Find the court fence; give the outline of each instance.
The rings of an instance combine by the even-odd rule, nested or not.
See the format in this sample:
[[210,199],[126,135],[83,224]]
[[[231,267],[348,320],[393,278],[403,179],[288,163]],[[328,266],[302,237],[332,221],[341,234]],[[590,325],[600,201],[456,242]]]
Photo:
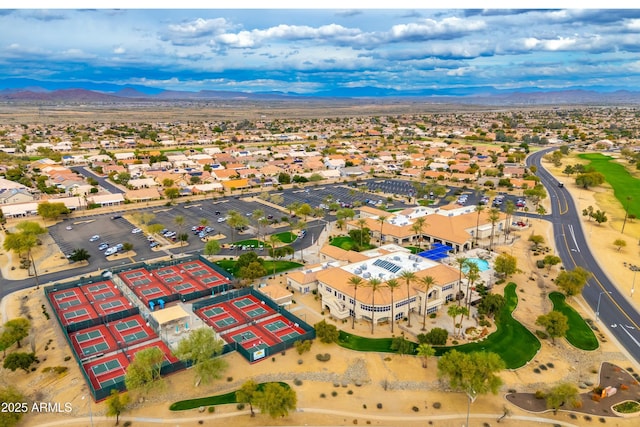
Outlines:
[[[296,341],[309,340],[315,339],[315,330],[313,327],[290,312],[284,309],[265,294],[251,287],[245,287],[224,292],[211,298],[194,303],[192,307],[194,312],[201,308],[232,300],[241,297],[251,295],[263,303],[268,306],[291,322],[296,324],[305,332],[293,338],[281,341],[271,346],[255,351],[247,350],[236,342],[226,344],[223,349],[223,354],[234,350],[238,352],[251,363],[256,362],[265,358],[285,351],[294,346]],[[252,324],[253,320],[249,320],[246,324]]]

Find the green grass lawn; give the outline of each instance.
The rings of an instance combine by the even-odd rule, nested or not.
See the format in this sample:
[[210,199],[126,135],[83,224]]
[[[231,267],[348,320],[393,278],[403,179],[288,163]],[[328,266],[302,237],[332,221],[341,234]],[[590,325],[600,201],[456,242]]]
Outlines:
[[582,350],[596,350],[599,346],[598,341],[593,331],[577,311],[567,304],[565,297],[561,292],[551,292],[549,297],[553,303],[553,310],[558,311],[568,317],[569,328],[565,337],[570,344]]
[[[235,391],[228,393],[200,398],[180,401],[171,404],[169,409],[172,411],[179,411],[193,409],[206,406],[211,406],[224,404],[237,403]],[[262,390],[267,383],[260,383],[258,386],[258,390]],[[287,388],[291,388],[288,384],[281,382],[277,383]]]
[[455,349],[462,352],[485,351],[493,352],[499,354],[508,369],[515,369],[523,366],[534,357],[541,346],[540,342],[534,334],[512,317],[512,312],[516,308],[518,301],[515,283],[510,283],[504,288],[505,305],[495,320],[497,326],[497,330],[482,341],[465,344],[453,347],[437,348],[436,355],[440,355],[451,349]]
[[282,242],[286,244],[290,243],[296,240],[296,235],[293,233],[289,231],[285,232],[281,232],[274,235]]
[[[640,198],[632,196],[637,194],[637,189],[640,188],[640,180],[634,177],[626,170],[624,166],[615,162],[613,158],[598,153],[578,154],[579,158],[590,161],[587,167],[591,166],[597,171],[603,174],[607,182],[613,187],[614,195],[624,208],[629,204],[629,210],[628,212],[640,217]],[[626,201],[628,196],[632,197],[630,201]]]
[[[332,239],[330,244],[337,247],[341,248],[345,250],[351,250],[356,243],[350,236],[339,236]],[[362,250],[366,250],[371,249],[377,246],[369,244],[363,246]]]
[[[452,349],[463,352],[486,351],[497,353],[504,361],[508,369],[515,369],[523,366],[534,357],[541,346],[540,342],[535,335],[512,317],[512,312],[516,308],[518,300],[515,289],[515,283],[510,283],[505,287],[504,294],[506,303],[496,320],[497,330],[482,341],[474,342],[457,346],[441,347],[435,347],[437,357]],[[371,339],[350,334],[341,330],[338,343],[342,347],[360,351],[393,352],[391,348],[392,338]],[[447,315],[440,312],[440,316]]]
[[236,242],[235,241],[235,245],[241,245],[239,246],[246,245],[253,245],[256,249],[261,245],[265,247],[265,248],[269,248],[271,246],[270,245],[264,242],[260,241],[256,239],[246,239],[248,240],[244,240]]
[[[303,265],[299,263],[290,261],[283,260],[279,260],[275,261],[265,260],[263,265],[268,275],[274,274],[274,262],[275,264],[275,274],[297,268]],[[227,259],[223,260],[216,261],[217,265],[229,272],[235,276],[237,272],[236,269],[236,260]]]

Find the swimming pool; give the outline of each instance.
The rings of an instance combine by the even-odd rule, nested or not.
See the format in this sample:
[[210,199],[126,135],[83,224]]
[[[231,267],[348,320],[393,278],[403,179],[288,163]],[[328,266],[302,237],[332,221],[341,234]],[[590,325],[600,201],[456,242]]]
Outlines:
[[[490,266],[488,261],[483,259],[477,258],[467,258],[467,262],[471,262],[475,263],[478,267],[480,272],[486,271],[486,270],[490,269]],[[464,269],[463,267],[463,271],[466,271],[465,267]]]

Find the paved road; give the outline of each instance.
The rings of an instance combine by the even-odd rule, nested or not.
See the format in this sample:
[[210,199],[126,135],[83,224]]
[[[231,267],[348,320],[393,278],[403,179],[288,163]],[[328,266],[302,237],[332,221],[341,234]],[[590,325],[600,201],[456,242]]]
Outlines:
[[609,279],[594,258],[590,250],[581,225],[580,213],[577,208],[567,189],[558,187],[558,180],[542,167],[540,160],[542,156],[553,149],[546,149],[527,157],[527,164],[537,166],[537,175],[545,186],[551,199],[552,212],[547,218],[552,222],[556,247],[566,269],[571,270],[577,266],[581,266],[592,273],[592,277],[583,290],[583,297],[592,309],[599,313],[598,328],[607,328],[636,361],[640,363],[640,316],[636,310]]
[[91,171],[86,167],[82,166],[76,166],[74,167],[70,167],[70,169],[76,171],[84,176],[93,178],[98,181],[99,185],[107,191],[113,194],[118,194],[126,192],[120,188],[112,183],[105,177],[96,174]]

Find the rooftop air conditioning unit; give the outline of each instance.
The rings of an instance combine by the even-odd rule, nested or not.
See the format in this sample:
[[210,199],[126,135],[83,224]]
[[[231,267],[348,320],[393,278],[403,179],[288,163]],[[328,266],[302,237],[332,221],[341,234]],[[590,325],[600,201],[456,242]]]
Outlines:
[[361,267],[362,270],[367,270],[367,265],[365,264],[364,263]]
[[364,278],[367,279],[372,275],[368,272],[365,272],[363,275]]

